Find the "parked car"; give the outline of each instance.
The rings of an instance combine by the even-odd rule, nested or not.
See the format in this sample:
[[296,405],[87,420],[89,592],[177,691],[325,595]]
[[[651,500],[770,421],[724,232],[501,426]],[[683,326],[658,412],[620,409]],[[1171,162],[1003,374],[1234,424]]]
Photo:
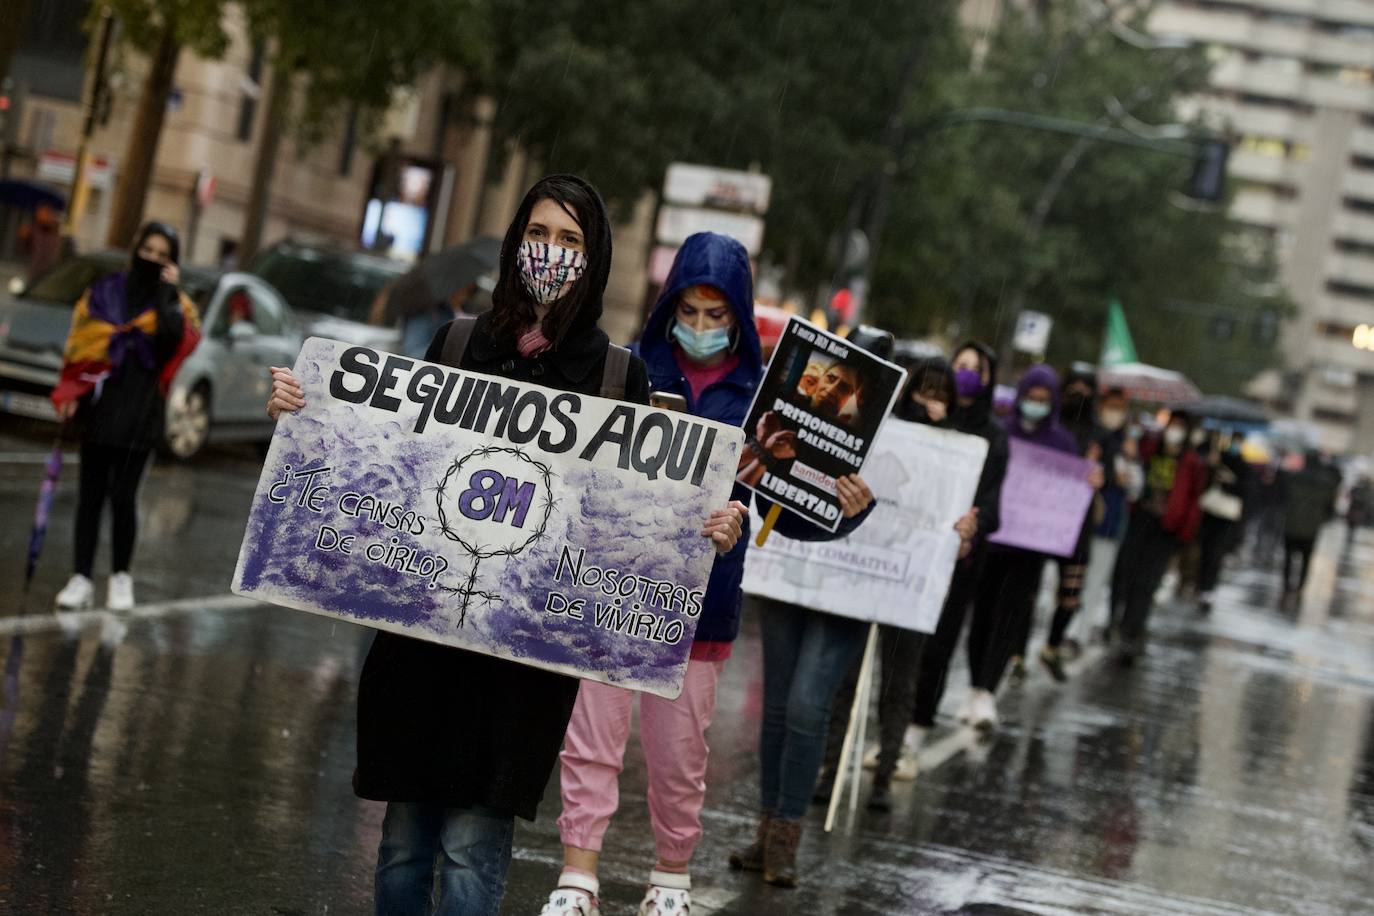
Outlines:
[[369,323],[374,302],[383,290],[407,271],[411,265],[392,259],[329,245],[286,239],[262,251],[249,266],[249,272],[264,279],[279,291],[305,325],[307,336],[320,336],[393,352],[398,352],[401,338],[399,327],[383,327]]
[[[300,324],[281,295],[261,278],[245,273],[224,273],[197,267],[183,267],[181,286],[201,311],[203,340],[179,370],[169,390],[164,449],[177,458],[188,459],[200,452],[209,441],[267,441],[273,429],[263,409],[270,386],[269,365],[292,365],[303,341]],[[57,421],[48,396],[58,377],[73,307],[85,289],[100,277],[126,268],[128,253],[113,251],[70,257],[20,291],[0,296],[0,411]]]

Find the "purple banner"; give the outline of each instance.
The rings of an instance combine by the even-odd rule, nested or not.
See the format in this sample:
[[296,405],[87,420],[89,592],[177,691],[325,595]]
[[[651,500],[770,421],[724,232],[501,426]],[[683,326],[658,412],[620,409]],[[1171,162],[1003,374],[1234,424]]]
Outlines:
[[1093,468],[1092,462],[1071,454],[1014,439],[1010,443],[1010,458],[1001,493],[1000,529],[989,538],[990,542],[1066,557],[1072,554],[1079,538],[1086,513],[1093,499],[1094,490],[1087,480]]

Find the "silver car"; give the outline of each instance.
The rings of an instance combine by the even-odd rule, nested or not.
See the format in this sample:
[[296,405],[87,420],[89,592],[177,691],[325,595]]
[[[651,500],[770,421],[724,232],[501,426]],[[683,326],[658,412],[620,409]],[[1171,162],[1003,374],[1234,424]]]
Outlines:
[[[203,341],[181,367],[169,391],[164,442],[166,452],[185,460],[199,453],[209,441],[267,441],[273,429],[263,410],[270,387],[269,365],[292,365],[304,339],[297,319],[278,292],[261,278],[245,273],[225,273],[194,267],[183,267],[181,286],[201,311]],[[69,258],[28,286],[0,296],[0,411],[56,422],[48,394],[57,380],[73,308],[83,291],[99,277],[126,268],[128,256],[122,252],[105,252]]]

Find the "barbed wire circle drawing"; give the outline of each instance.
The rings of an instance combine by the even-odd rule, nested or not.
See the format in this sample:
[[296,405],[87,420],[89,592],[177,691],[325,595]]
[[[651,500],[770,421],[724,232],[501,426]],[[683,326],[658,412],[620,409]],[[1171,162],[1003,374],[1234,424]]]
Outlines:
[[[533,458],[520,448],[484,446],[456,458],[449,466],[435,490],[438,528],[445,537],[455,542],[473,562],[464,587],[436,587],[463,596],[456,627],[461,630],[474,597],[487,604],[499,597],[496,593],[477,589],[477,580],[481,561],[493,558],[518,555],[543,539],[556,502],[551,486],[555,476],[548,465]],[[522,481],[485,465],[479,467],[466,480],[462,475],[463,470],[494,459],[521,469],[521,477],[530,476],[536,486],[542,486],[542,493],[533,512],[516,510],[517,514],[510,525],[500,524],[510,506],[504,508],[496,522],[485,522],[499,508],[498,500],[509,498],[511,489],[507,486],[498,497],[493,481],[498,478],[502,484]],[[490,500],[480,530],[483,535],[503,529],[515,533],[508,543],[500,543],[500,538],[479,538],[473,529],[477,527],[462,509],[457,517],[451,515],[447,504],[455,487],[468,487],[460,495],[476,492],[484,502]],[[483,491],[475,488],[475,476],[483,474],[490,475],[489,485]],[[534,522],[530,528],[524,528],[525,521]]]

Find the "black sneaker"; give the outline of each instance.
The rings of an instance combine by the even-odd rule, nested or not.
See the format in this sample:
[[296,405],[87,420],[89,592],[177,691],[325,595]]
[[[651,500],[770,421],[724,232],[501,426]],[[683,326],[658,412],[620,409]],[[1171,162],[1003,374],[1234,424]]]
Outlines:
[[883,813],[890,812],[892,805],[889,785],[875,781],[867,805],[869,810]]

